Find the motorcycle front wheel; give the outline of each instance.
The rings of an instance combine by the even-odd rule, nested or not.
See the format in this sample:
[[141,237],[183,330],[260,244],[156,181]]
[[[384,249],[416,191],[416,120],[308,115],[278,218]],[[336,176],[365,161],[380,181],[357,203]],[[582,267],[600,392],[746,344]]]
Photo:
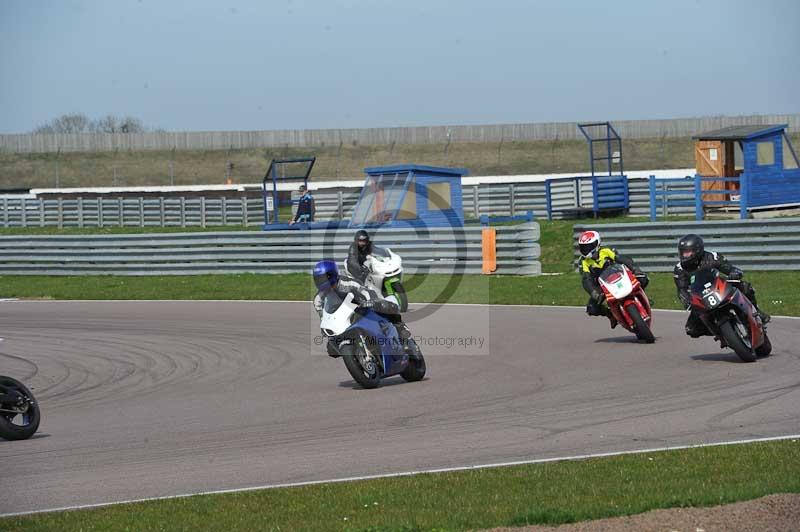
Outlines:
[[0,437],[9,440],[22,440],[30,438],[38,429],[41,417],[39,407],[31,391],[20,382],[10,377],[0,375],[0,394],[21,396],[21,400],[13,403],[0,403]]
[[639,312],[638,308],[634,305],[629,305],[626,309],[633,321],[635,333],[638,339],[648,343],[655,343],[655,338],[649,326]]
[[401,314],[408,311],[408,296],[405,288],[402,282],[398,280],[398,281],[391,282],[391,292],[396,298],[399,304]]
[[764,340],[761,346],[757,347],[755,351],[757,356],[761,357],[765,357],[771,354],[772,349],[771,342],[767,335],[766,330],[764,333]]
[[421,351],[415,341],[411,338],[404,341],[407,342],[405,348],[409,355],[409,360],[408,365],[405,370],[401,373],[401,377],[408,382],[419,381],[423,379],[426,373],[426,363]]
[[747,362],[752,362],[756,361],[756,356],[753,352],[748,338],[746,332],[743,332],[744,325],[740,321],[738,317],[729,319],[720,324],[720,333],[727,345],[733,349],[742,361]]
[[349,344],[341,347],[340,352],[341,356],[348,371],[355,381],[365,389],[372,389],[377,387],[380,383],[380,370],[378,363],[372,355],[366,351],[362,345],[357,344]]

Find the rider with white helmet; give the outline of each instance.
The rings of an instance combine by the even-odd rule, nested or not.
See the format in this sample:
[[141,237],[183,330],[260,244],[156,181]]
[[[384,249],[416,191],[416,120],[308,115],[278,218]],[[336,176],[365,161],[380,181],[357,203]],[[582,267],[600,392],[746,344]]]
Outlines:
[[646,275],[637,267],[632,259],[618,253],[614,248],[602,246],[600,232],[590,230],[582,233],[578,239],[578,249],[581,256],[580,267],[583,288],[591,295],[586,308],[587,314],[594,316],[608,316],[612,328],[616,327],[617,323],[609,308],[604,305],[605,297],[598,281],[600,274],[610,265],[614,263],[623,264],[631,270],[640,281],[642,288],[646,287],[649,281]]

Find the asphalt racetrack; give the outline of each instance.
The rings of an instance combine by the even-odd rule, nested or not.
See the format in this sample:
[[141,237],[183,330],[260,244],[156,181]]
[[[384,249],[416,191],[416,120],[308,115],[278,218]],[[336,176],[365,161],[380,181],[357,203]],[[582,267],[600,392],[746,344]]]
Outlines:
[[250,302],[8,302],[0,304],[0,373],[15,376],[32,387],[44,411],[39,433],[27,442],[0,441],[3,491],[0,514],[217,490],[417,470],[787,435],[800,433],[800,320],[775,318],[769,327],[775,354],[751,364],[741,363],[732,351],[723,351],[709,338],[692,340],[683,333],[684,313],[655,312],[656,344],[638,345],[626,330],[609,328],[606,318],[588,318],[581,309],[458,305],[412,310],[408,321],[426,356],[429,376],[422,382],[406,383],[396,376],[374,391],[356,388],[341,360],[330,359],[315,338],[319,325],[310,303]]

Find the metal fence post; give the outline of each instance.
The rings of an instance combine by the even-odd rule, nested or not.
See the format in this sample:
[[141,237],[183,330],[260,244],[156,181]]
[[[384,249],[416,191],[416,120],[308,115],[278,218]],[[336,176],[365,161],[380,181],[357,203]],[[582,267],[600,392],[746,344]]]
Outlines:
[[139,196],[139,221],[140,227],[144,227],[145,223],[144,212],[144,202],[143,197]]
[[749,179],[746,173],[742,173],[739,178],[740,184],[740,219],[748,219],[749,188],[748,183]]
[[185,205],[185,197],[181,196],[180,199],[180,224],[181,228],[186,226]]
[[163,196],[159,197],[160,219],[160,225],[161,227],[165,227],[165,200]]
[[44,199],[39,199],[39,205],[40,223],[40,227],[44,227],[45,225],[45,203]]
[[623,193],[625,210],[625,214],[629,214],[630,204],[630,200],[629,181],[626,175],[622,175],[620,179],[621,179],[623,186]]
[[702,191],[701,184],[702,186],[701,178],[699,174],[695,174],[694,181],[695,203],[695,216],[697,221],[703,220],[703,212]]
[[222,196],[221,201],[221,208],[222,224],[223,226],[227,225],[227,201],[226,196]]
[[473,186],[473,209],[474,219],[480,219],[479,189],[479,185],[477,184]]
[[242,225],[246,227],[248,224],[248,206],[247,197],[244,193],[241,198],[241,205],[242,215],[241,217],[242,221]]
[[57,225],[59,229],[63,228],[63,199],[59,197],[58,200],[57,208],[58,210]]
[[509,207],[510,215],[513,216],[515,215],[515,188],[514,184],[509,184]]
[[343,193],[340,189],[337,193],[338,220],[342,220],[344,217],[344,206]]
[[201,226],[205,228],[206,226],[206,207],[205,196],[201,196],[200,201]]
[[668,192],[669,190],[668,182],[663,182],[661,187],[663,193],[664,191],[662,202],[662,215],[665,217],[669,215],[669,198],[670,196]]
[[98,197],[97,201],[98,215],[98,221],[97,223],[98,227],[104,227],[104,212],[103,214],[104,206],[104,198]]
[[655,221],[657,216],[656,191],[656,183],[654,175],[650,175],[648,181],[649,183],[650,221]]
[[545,192],[546,206],[548,221],[552,221],[552,201],[551,188],[551,184],[550,180],[545,180]]
[[124,225],[124,207],[123,200],[122,196],[117,198],[118,202],[118,221],[119,227],[123,227]]
[[84,225],[83,199],[82,197],[78,197],[77,201],[78,215],[78,227],[83,229]]
[[3,225],[4,227],[8,227],[8,198],[4,196],[3,201]]

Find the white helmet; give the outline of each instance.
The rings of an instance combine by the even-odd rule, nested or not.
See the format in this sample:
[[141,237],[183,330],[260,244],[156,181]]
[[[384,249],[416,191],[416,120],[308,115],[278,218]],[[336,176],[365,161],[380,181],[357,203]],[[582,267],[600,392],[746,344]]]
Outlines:
[[599,253],[601,242],[601,238],[599,232],[595,231],[585,231],[578,237],[578,246],[580,254],[584,258],[591,258],[595,260],[599,257]]

